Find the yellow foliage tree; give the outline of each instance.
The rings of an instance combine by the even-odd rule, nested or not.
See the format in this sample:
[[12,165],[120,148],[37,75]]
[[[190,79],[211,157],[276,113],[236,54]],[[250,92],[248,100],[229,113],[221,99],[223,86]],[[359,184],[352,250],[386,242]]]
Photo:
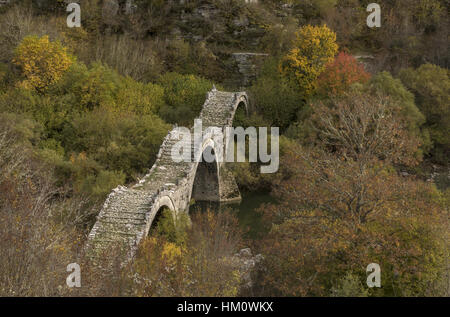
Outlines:
[[332,61],[338,50],[338,46],[336,43],[336,34],[325,25],[321,26],[314,26],[308,25],[301,28],[296,33],[296,38],[294,41],[294,47],[282,59],[279,66],[281,74],[297,83],[302,91],[307,95],[311,94],[316,88],[316,79],[325,68],[326,64]]
[[25,79],[19,85],[28,89],[35,89],[39,91],[43,90],[51,84],[59,80],[67,69],[73,64],[74,58],[68,54],[66,48],[58,42],[51,42],[47,36],[40,37],[34,36],[29,36],[24,38],[15,51],[15,56],[13,62],[21,68]]

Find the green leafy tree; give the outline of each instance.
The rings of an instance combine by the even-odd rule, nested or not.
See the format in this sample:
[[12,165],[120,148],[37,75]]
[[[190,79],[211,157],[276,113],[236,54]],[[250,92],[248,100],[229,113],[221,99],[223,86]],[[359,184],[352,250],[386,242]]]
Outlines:
[[416,98],[416,103],[419,108],[426,118],[426,126],[430,133],[431,139],[435,146],[434,153],[434,158],[439,161],[444,162],[448,162],[450,143],[450,82],[448,70],[432,64],[425,64],[414,70],[410,68],[401,71],[399,75],[402,81],[414,94]]
[[206,94],[213,86],[212,82],[202,78],[191,75],[183,75],[176,73],[167,73],[162,75],[158,82],[164,89],[164,97],[165,103],[159,110],[160,116],[166,121],[170,123],[177,123],[184,126],[191,126],[195,117],[199,115],[203,104],[205,102]]
[[[372,94],[381,93],[388,96],[392,101],[392,102],[398,106],[398,111],[397,115],[403,120],[411,136],[420,137],[421,141],[421,152],[428,153],[432,146],[428,130],[423,126],[425,122],[425,116],[419,109],[416,104],[414,96],[403,84],[401,80],[393,78],[389,72],[383,71],[373,76],[368,85],[369,89]],[[418,155],[422,156],[419,152]]]
[[304,104],[304,98],[295,86],[295,83],[290,82],[279,73],[278,68],[278,59],[270,59],[265,63],[260,75],[250,90],[254,103],[257,112],[261,114],[268,125],[277,126],[284,130],[296,119],[296,115],[299,110]]

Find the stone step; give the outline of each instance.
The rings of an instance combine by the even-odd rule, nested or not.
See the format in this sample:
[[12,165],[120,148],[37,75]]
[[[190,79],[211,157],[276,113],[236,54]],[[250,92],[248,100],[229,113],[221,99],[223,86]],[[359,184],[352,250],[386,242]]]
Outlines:
[[135,225],[139,226],[147,224],[146,223],[145,218],[143,219],[122,218],[121,218],[105,216],[97,220],[102,224],[122,225]]
[[129,240],[136,237],[137,233],[132,232],[128,232],[113,230],[98,230],[94,239],[94,240],[106,238],[108,239],[119,240],[125,240],[123,239]]
[[138,211],[122,211],[116,212],[112,211],[108,211],[105,215],[109,216],[107,217],[111,217],[124,218],[122,217],[129,218],[139,219],[145,217],[146,212]]
[[141,228],[143,225],[144,227],[146,223],[145,221],[141,221],[134,223],[131,221],[123,222],[125,221],[112,221],[102,218],[101,217],[98,221],[99,225],[98,232],[101,231],[114,231],[134,234],[138,232]]

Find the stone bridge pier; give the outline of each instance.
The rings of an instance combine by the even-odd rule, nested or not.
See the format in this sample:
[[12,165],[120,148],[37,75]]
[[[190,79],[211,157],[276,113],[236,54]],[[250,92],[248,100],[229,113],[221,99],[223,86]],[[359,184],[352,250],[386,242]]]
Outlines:
[[[191,141],[184,145],[191,147],[192,159],[187,161],[175,162],[172,157],[172,151],[175,144],[183,144],[181,128],[175,127],[165,138],[160,148],[156,161],[148,173],[136,184],[130,187],[119,186],[110,193],[104,204],[88,237],[87,252],[93,258],[104,256],[110,249],[119,247],[127,252],[127,258],[132,258],[141,240],[147,236],[156,217],[165,207],[176,213],[189,211],[190,200],[224,202],[239,201],[241,197],[233,175],[227,168],[225,163],[216,159],[211,162],[195,160],[196,153],[202,154],[205,150],[211,153],[219,151],[218,146],[213,139],[203,139],[200,146]],[[209,127],[217,127],[223,130],[232,126],[235,114],[238,108],[243,107],[247,112],[248,104],[248,98],[245,92],[222,92],[213,88],[207,95],[200,116],[203,131]]]

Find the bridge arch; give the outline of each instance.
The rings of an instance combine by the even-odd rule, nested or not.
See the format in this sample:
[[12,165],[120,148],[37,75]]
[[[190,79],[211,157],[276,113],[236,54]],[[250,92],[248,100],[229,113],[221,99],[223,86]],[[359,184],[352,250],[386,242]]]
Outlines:
[[172,199],[167,195],[163,195],[163,196],[157,198],[151,209],[148,221],[147,220],[146,226],[144,232],[144,237],[148,235],[152,226],[157,218],[163,210],[163,209],[167,208],[171,210],[172,212],[176,213],[176,208],[174,203]]
[[[220,201],[220,163],[218,155],[218,147],[221,146],[216,144],[213,139],[208,139],[203,142],[200,154],[201,160],[196,160],[194,170],[194,175],[189,193],[189,200],[194,199],[197,201]],[[207,152],[215,156],[212,162],[205,161],[204,155]]]
[[249,103],[248,96],[245,94],[241,94],[237,97],[236,102],[236,110],[240,105],[244,106],[247,114],[248,114],[249,108]]

